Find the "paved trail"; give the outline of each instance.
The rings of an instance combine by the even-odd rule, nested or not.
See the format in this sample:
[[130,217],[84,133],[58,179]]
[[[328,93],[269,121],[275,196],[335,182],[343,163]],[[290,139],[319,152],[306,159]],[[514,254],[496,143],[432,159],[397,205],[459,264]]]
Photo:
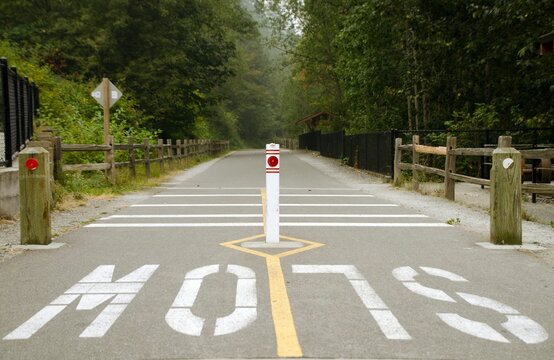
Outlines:
[[291,151],[281,154],[281,248],[264,248],[263,188],[265,183],[264,151],[240,151],[209,166],[183,175],[156,195],[57,239],[68,244],[58,250],[27,253],[0,264],[0,308],[0,359],[189,359],[250,358],[467,359],[550,359],[554,350],[553,331],[554,268],[522,252],[489,250],[476,246],[473,235],[385,200],[338,182],[312,167]]

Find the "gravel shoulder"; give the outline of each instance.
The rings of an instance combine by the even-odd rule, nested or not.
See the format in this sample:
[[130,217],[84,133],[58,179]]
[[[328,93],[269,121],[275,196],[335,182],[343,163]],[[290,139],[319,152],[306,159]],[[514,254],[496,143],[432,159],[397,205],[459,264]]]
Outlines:
[[[473,233],[483,242],[488,242],[489,231],[488,196],[488,189],[482,189],[477,185],[457,183],[456,188],[456,203],[437,196],[427,195],[401,188],[396,188],[387,183],[380,177],[372,175],[367,172],[340,165],[340,161],[323,157],[311,152],[298,152],[297,154],[310,165],[349,186],[357,188],[431,217],[443,222],[460,219],[456,226]],[[94,199],[68,211],[56,212],[52,213],[52,232],[57,236],[80,227],[96,219],[113,213],[120,209],[141,201],[162,190],[157,187],[108,199]],[[554,220],[554,201],[548,200],[536,203],[524,202],[524,210],[528,217],[536,221],[523,221],[523,243],[544,245],[548,250],[539,252],[538,256],[554,260],[554,228],[548,224]],[[23,252],[12,247],[19,244],[19,223],[15,221],[1,221],[0,226],[0,262]],[[183,181],[194,176],[221,159],[219,158],[198,165],[181,173],[173,178],[173,181]],[[440,184],[423,184],[422,193],[439,195]]]

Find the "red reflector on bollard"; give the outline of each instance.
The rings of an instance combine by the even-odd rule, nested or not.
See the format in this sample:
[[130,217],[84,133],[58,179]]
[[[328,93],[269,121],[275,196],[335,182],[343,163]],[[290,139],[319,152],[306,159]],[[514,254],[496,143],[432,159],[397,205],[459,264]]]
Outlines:
[[267,161],[268,165],[271,167],[276,167],[278,165],[279,161],[277,157],[275,156],[270,156]]
[[35,170],[39,165],[39,163],[35,158],[31,158],[27,160],[25,164],[28,169],[31,170]]

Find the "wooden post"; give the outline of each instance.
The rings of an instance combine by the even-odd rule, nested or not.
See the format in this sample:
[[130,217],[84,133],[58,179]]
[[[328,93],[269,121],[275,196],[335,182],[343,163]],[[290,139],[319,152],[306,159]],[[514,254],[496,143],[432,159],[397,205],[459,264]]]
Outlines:
[[113,187],[116,183],[116,174],[115,153],[115,144],[114,137],[110,135],[109,138],[109,144],[111,148],[109,152],[109,164],[110,166],[108,171],[109,179],[110,182]]
[[129,166],[130,168],[131,174],[135,179],[136,175],[135,154],[134,149],[134,144],[132,136],[128,136],[128,142],[129,150],[128,148],[129,156]]
[[61,178],[62,174],[62,148],[61,137],[57,136],[55,137],[54,138],[54,177],[57,181]]
[[188,166],[190,165],[191,147],[191,141],[190,139],[186,139],[185,142],[185,156],[186,166]]
[[[110,145],[110,108],[109,83],[110,83],[108,78],[102,78],[103,105],[103,119],[104,141],[104,145]],[[105,155],[105,163],[111,163],[110,152],[108,151],[104,153]],[[111,174],[111,170],[106,170],[106,177],[111,180],[114,174]],[[113,152],[111,155],[113,156]]]
[[512,137],[510,136],[500,136],[498,142],[498,147],[501,148],[507,148],[511,147],[512,141]]
[[148,137],[143,139],[144,149],[144,156],[145,174],[148,179],[151,175],[150,170],[150,145]]
[[412,140],[412,176],[413,190],[418,191],[419,189],[419,182],[418,173],[415,166],[419,164],[419,154],[416,150],[416,145],[419,145],[419,135],[413,135]]
[[167,139],[168,155],[168,159],[169,169],[172,170],[174,169],[174,161],[173,150],[172,139]]
[[451,154],[450,155],[450,151],[456,148],[457,137],[447,137],[446,149],[445,172],[444,185],[445,197],[450,200],[455,201],[455,180],[451,179],[451,174],[456,172],[456,156]]
[[51,205],[51,189],[49,157],[48,151],[40,147],[28,147],[19,153],[19,172],[20,194],[20,244],[29,244],[48,245],[51,241],[51,217],[50,213]]
[[109,145],[110,137],[109,139],[110,133],[110,100],[109,79],[107,78],[102,78],[103,104],[103,117],[104,137],[104,141],[105,145]]
[[540,183],[550,183],[552,178],[552,164],[551,159],[547,158],[544,158],[540,160],[540,167],[542,168],[541,173]]
[[40,128],[40,131],[36,133],[36,138],[38,139],[38,143],[33,141],[29,142],[28,146],[33,147],[42,147],[49,152],[50,156],[49,155],[50,161],[49,163],[50,167],[50,175],[53,180],[54,178],[54,154],[55,146],[54,141],[53,128],[44,126]]
[[187,139],[183,139],[182,142],[182,146],[183,146],[182,150],[183,162],[183,167],[186,168],[188,163],[187,156]]
[[157,152],[159,160],[159,168],[160,176],[164,171],[164,153],[163,149],[164,145],[163,139],[158,139],[158,150]]
[[181,140],[179,139],[177,140],[176,141],[176,151],[177,161],[177,165],[180,170],[181,166]]
[[399,186],[401,171],[400,166],[402,154],[402,150],[399,148],[402,144],[402,139],[400,138],[396,138],[395,141],[394,165],[393,182],[394,186]]
[[522,245],[522,209],[521,172],[522,160],[521,153],[515,149],[510,147],[511,143],[511,138],[505,137],[499,137],[499,147],[494,150],[492,157],[490,200],[490,242],[496,244],[507,244]]

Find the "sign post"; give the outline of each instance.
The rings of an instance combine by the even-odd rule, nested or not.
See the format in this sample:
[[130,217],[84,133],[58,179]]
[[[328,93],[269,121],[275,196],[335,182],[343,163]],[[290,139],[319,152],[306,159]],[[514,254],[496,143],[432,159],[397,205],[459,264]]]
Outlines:
[[104,143],[109,146],[109,134],[110,136],[109,128],[110,114],[109,109],[121,98],[122,94],[120,90],[112,83],[110,81],[108,78],[103,78],[102,82],[98,86],[93,92],[92,90],[91,96],[103,107],[104,123]]
[[[103,78],[102,82],[98,86],[91,94],[94,99],[98,101],[103,108],[104,145],[111,145],[110,129],[110,108],[121,98],[122,94],[120,90],[107,78]],[[105,162],[109,164],[113,162],[111,158],[115,155],[111,152],[105,152]],[[115,180],[114,168],[113,169],[108,170],[108,176],[113,184]]]
[[279,243],[279,174],[280,170],[279,153],[279,144],[272,144],[266,144],[266,207],[265,211],[266,217],[266,243]]

